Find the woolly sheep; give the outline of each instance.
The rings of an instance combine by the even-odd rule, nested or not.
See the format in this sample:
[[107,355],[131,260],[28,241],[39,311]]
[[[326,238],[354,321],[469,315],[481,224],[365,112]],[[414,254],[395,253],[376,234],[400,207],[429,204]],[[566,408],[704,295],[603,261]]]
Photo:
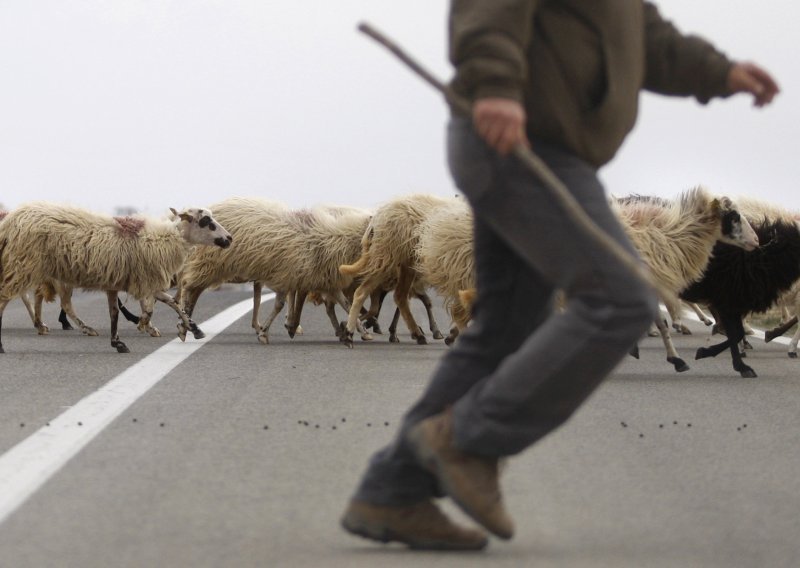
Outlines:
[[727,339],[719,344],[697,349],[696,359],[715,356],[726,349],[730,349],[734,369],[743,377],[750,378],[757,376],[754,370],[743,362],[737,345],[745,337],[741,319],[748,313],[765,311],[773,305],[781,293],[788,291],[800,277],[800,222],[780,219],[775,221],[766,220],[753,225],[762,245],[753,251],[746,252],[721,243],[715,247],[714,254],[702,279],[680,293],[683,299],[695,302],[705,302],[726,331]]
[[[649,269],[654,279],[666,288],[679,293],[701,277],[709,262],[715,243],[720,240],[752,251],[759,243],[748,221],[740,216],[733,202],[727,197],[715,198],[704,187],[697,187],[683,193],[678,199],[670,200],[641,198],[612,201],[612,207],[620,220],[625,231]],[[656,324],[667,352],[667,359],[678,372],[688,370],[688,366],[678,355],[665,323],[659,318]],[[673,320],[679,319],[680,305],[675,298],[662,298]]]
[[20,207],[9,214],[0,226],[0,331],[2,326],[2,313],[9,301],[38,283],[58,281],[71,286],[106,291],[111,321],[111,345],[119,352],[130,352],[117,333],[118,313],[118,291],[126,291],[139,299],[151,296],[171,306],[180,316],[184,327],[192,330],[196,338],[203,335],[179,308],[173,298],[165,292],[169,287],[172,276],[180,269],[194,245],[215,245],[224,249],[231,245],[231,235],[221,227],[206,209],[192,208],[179,213],[173,209],[170,220],[131,217],[119,218],[93,213],[76,207],[43,203],[33,203]]
[[424,282],[432,287],[445,301],[445,306],[452,318],[454,325],[445,341],[448,345],[453,342],[459,333],[465,329],[471,317],[471,300],[467,304],[463,300],[465,291],[475,289],[475,279],[473,229],[473,219],[471,207],[465,199],[457,199],[430,214],[416,229],[417,244],[415,268]]
[[341,273],[361,280],[354,294],[347,321],[340,338],[349,348],[353,346],[352,337],[356,327],[361,309],[365,301],[375,290],[396,279],[397,283],[394,293],[394,300],[414,339],[420,344],[426,344],[425,334],[416,322],[409,308],[408,298],[417,275],[414,267],[416,263],[416,229],[428,215],[445,206],[453,200],[424,194],[413,194],[398,198],[378,208],[372,218],[362,240],[361,257],[352,264],[343,264],[340,268]]
[[[338,267],[357,258],[360,251],[360,240],[369,221],[369,213],[359,210],[341,211],[337,214],[331,214],[323,208],[292,210],[281,203],[256,198],[232,197],[213,206],[217,218],[228,227],[237,242],[236,246],[218,255],[211,255],[200,249],[190,256],[181,275],[181,301],[187,313],[191,315],[202,292],[207,288],[231,281],[247,282],[252,281],[271,288],[277,295],[273,310],[266,323],[256,331],[260,343],[269,343],[268,330],[275,317],[279,313],[288,294],[294,294],[302,300],[312,291],[328,294],[348,309],[349,303],[341,292],[353,282],[353,277],[339,273]],[[288,327],[291,336],[296,330],[304,301],[296,301],[289,317]],[[257,314],[255,309],[253,323],[257,324]],[[370,335],[363,333],[362,337],[369,339]]]

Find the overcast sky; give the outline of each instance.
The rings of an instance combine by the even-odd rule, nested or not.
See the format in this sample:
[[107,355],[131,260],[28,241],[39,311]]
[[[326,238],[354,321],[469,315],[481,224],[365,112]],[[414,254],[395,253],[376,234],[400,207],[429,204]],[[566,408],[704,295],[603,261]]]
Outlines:
[[[327,203],[372,207],[400,194],[421,191],[447,196],[455,192],[444,161],[444,127],[448,114],[440,97],[354,28],[365,19],[387,32],[444,79],[452,74],[445,54],[447,0],[0,0],[0,202],[9,209],[31,199],[69,202],[108,213],[122,205],[160,216],[170,206],[208,205],[230,195],[256,195],[284,201],[296,207]],[[797,158],[797,129],[800,124],[800,69],[795,38],[800,4],[786,0],[754,3],[750,0],[665,0],[657,4],[683,31],[701,33],[734,58],[757,61],[774,73],[783,91],[771,107],[755,111],[748,96],[702,106],[692,100],[643,95],[639,123],[616,159],[601,172],[609,191],[621,195],[632,192],[669,197],[700,183],[727,195],[751,194],[800,210],[792,164]]]

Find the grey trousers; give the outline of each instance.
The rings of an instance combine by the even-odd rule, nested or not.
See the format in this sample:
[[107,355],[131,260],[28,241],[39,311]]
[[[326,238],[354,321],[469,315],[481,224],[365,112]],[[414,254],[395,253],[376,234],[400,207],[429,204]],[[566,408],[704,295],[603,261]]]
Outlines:
[[[473,322],[442,359],[421,399],[408,411],[394,441],[373,456],[354,497],[378,505],[407,505],[441,494],[434,477],[417,464],[406,442],[406,431],[419,421],[452,406],[455,446],[468,453],[497,457],[516,454],[564,423],[628,352],[658,314],[657,297],[594,241],[575,228],[548,190],[513,157],[500,157],[480,140],[467,119],[453,118],[448,129],[448,160],[455,183],[469,200],[474,210],[475,259],[478,297],[473,310]],[[594,168],[567,152],[534,141],[533,148],[565,184],[597,224],[634,254],[633,248],[610,209]],[[551,308],[555,289],[566,291],[566,309],[555,313]]]

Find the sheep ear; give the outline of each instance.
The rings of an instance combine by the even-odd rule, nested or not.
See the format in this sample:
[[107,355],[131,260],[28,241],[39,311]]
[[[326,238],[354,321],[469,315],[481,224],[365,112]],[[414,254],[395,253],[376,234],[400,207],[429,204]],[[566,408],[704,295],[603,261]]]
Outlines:
[[178,215],[181,220],[184,221],[191,223],[194,221],[194,217],[190,214],[185,212],[182,212],[178,214]]
[[720,201],[718,198],[714,198],[711,202],[711,210],[716,213],[719,213],[721,210],[721,206]]
[[171,212],[173,216],[177,217],[178,215],[178,213],[176,209],[171,207],[169,209]]

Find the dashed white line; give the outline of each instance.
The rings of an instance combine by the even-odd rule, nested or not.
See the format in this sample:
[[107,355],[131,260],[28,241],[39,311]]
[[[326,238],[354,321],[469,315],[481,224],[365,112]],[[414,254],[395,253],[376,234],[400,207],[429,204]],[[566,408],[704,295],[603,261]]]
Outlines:
[[[0,456],[0,524],[4,521],[84,447],[115,419],[177,366],[214,337],[249,311],[252,307],[252,300],[245,300],[226,309],[200,325],[207,336],[204,340],[183,343],[177,338],[146,357],[110,381],[103,387],[86,397],[30,436]],[[274,299],[275,293],[262,295],[262,302]]]

